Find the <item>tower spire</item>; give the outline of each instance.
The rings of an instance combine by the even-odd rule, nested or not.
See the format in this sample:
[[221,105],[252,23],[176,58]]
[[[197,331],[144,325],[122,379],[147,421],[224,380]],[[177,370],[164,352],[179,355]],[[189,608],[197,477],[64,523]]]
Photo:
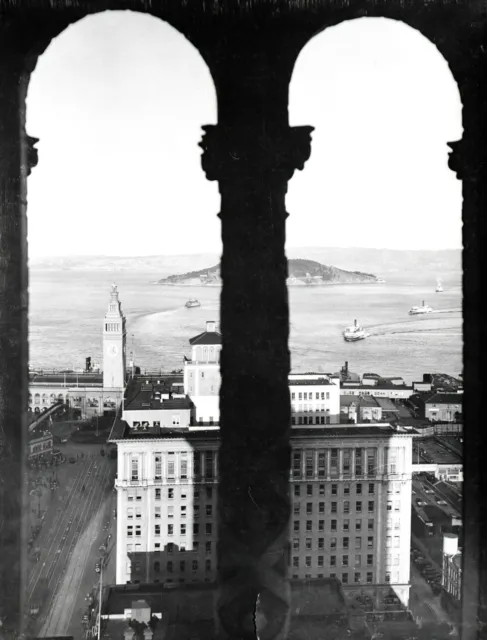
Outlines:
[[119,294],[117,286],[115,283],[113,283],[111,289],[110,296],[111,294],[111,301],[118,301],[118,296]]

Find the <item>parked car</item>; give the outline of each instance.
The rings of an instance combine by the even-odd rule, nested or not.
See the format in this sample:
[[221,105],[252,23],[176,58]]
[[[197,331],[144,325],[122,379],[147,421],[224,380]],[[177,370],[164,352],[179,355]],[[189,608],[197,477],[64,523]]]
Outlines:
[[76,461],[76,459],[75,458],[71,456],[69,459],[70,464],[71,463],[75,463]]
[[100,563],[97,562],[95,565],[95,571],[96,573],[100,573],[101,569],[101,567]]

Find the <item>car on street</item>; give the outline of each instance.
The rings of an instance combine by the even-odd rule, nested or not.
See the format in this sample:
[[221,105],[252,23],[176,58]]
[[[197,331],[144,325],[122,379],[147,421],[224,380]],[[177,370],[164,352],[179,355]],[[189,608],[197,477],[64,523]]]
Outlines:
[[100,573],[101,569],[101,567],[100,563],[96,563],[95,566],[95,571],[96,573]]
[[430,494],[434,494],[434,490],[428,486],[424,484],[422,484],[422,488],[425,493]]
[[418,506],[426,506],[427,503],[425,501],[418,498],[415,501]]
[[436,498],[436,503],[439,505],[443,506],[447,506],[447,502],[445,500],[438,498]]

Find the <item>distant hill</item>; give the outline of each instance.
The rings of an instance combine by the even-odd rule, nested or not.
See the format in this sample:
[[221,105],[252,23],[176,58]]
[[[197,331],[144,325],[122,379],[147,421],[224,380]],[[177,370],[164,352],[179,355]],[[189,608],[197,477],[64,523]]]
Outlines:
[[[446,277],[450,274],[462,274],[461,250],[396,250],[384,249],[317,247],[296,248],[288,247],[286,252],[290,260],[305,258],[311,262],[315,261],[324,265],[334,265],[341,270],[356,271],[378,274],[382,277],[395,274],[430,274],[432,280]],[[132,272],[157,274],[158,279],[176,273],[189,273],[198,270],[203,270],[209,264],[216,264],[220,256],[215,252],[190,255],[146,256],[109,256],[97,255],[93,256],[37,257],[29,258],[29,267],[36,271],[111,272]]]
[[[292,259],[288,261],[288,285],[294,286],[309,285],[349,284],[370,283],[375,283],[379,281],[375,275],[358,271],[348,271],[325,265],[313,260],[301,259]],[[157,284],[166,285],[207,286],[217,286],[221,285],[220,265],[218,264],[212,267],[169,276],[159,280]]]

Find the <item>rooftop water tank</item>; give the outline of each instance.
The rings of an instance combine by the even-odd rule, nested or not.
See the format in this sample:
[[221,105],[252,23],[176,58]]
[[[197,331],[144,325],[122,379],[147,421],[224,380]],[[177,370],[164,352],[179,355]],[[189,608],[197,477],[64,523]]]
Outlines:
[[458,552],[458,535],[451,533],[445,533],[443,537],[443,554],[451,556],[455,556]]

